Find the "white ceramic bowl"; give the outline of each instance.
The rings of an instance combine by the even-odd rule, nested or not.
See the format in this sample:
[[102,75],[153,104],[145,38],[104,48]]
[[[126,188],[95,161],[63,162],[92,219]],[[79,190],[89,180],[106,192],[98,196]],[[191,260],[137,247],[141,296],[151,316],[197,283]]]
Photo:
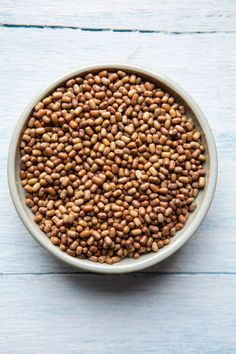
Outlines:
[[[83,67],[65,75],[53,82],[29,103],[22,114],[17,124],[11,140],[8,159],[8,179],[11,196],[17,211],[21,219],[30,233],[45,249],[58,258],[68,264],[81,269],[101,273],[126,273],[140,270],[160,262],[170,256],[189,240],[202,222],[210,206],[215,190],[217,179],[217,154],[214,139],[206,118],[201,110],[189,94],[171,80],[159,74],[135,66],[118,64],[102,64],[87,67]],[[97,263],[87,260],[72,257],[67,254],[62,252],[58,247],[54,246],[33,220],[33,215],[30,209],[25,205],[24,199],[24,191],[21,185],[19,175],[19,162],[20,158],[19,145],[22,132],[25,128],[28,118],[36,103],[42,99],[56,87],[70,78],[90,72],[96,72],[104,69],[119,69],[124,70],[129,73],[134,73],[142,76],[154,82],[160,87],[166,90],[174,96],[180,103],[184,104],[187,110],[187,115],[192,117],[196,125],[202,132],[203,145],[205,146],[207,159],[205,165],[207,172],[205,188],[199,194],[196,200],[197,206],[196,210],[191,214],[183,229],[177,232],[175,236],[171,238],[170,244],[162,248],[156,253],[150,253],[142,256],[136,260],[128,258],[118,263],[111,265]]]

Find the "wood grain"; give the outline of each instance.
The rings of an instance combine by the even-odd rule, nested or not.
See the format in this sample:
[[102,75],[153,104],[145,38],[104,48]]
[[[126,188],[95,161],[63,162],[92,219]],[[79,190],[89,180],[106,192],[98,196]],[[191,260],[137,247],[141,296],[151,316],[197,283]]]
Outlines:
[[[6,168],[6,159],[10,137],[17,120],[26,103],[43,87],[58,76],[81,65],[105,61],[131,63],[162,72],[176,80],[196,99],[207,115],[216,139],[219,155],[219,183],[213,204],[205,220],[193,239],[177,254],[162,264],[151,269],[150,271],[173,272],[236,272],[235,248],[236,244],[235,231],[236,227],[235,214],[236,203],[235,198],[236,186],[234,182],[236,167],[235,157],[236,145],[236,125],[234,109],[236,70],[236,45],[235,47],[236,35],[232,34],[184,35],[180,36],[157,34],[99,32],[85,32],[77,30],[27,29],[1,29],[1,50],[0,63],[4,85],[0,85],[0,100],[1,108],[4,113],[1,117],[0,140],[1,147],[0,152],[1,159],[0,168],[1,180],[0,197],[3,206],[0,210],[0,231],[3,242],[1,244],[0,273],[35,273],[75,271],[59,263],[32,240],[21,223],[11,203],[7,187]],[[8,102],[9,93],[12,93],[12,105]],[[176,55],[172,52],[176,47]]]
[[1,311],[0,323],[1,327],[0,341],[1,353],[8,354],[29,354],[68,353],[72,354],[83,353],[141,353],[234,353],[236,345],[235,330],[235,300],[236,294],[235,277],[230,275],[224,276],[215,275],[209,276],[178,276],[158,275],[119,276],[77,275],[5,276],[1,278],[1,295],[5,300],[3,307],[0,303]]
[[[190,354],[235,353],[236,347],[235,333],[236,261],[235,255],[236,241],[236,186],[235,182],[236,166],[236,122],[235,118],[236,76],[236,2],[232,0],[187,1],[161,0],[106,0],[68,1],[42,0],[38,1],[2,0],[0,4],[1,81],[0,90],[0,315],[0,352],[4,354],[46,354],[53,353],[153,354],[186,353]],[[99,62],[117,62],[135,64],[167,75],[183,86],[196,100],[206,114],[215,136],[219,155],[219,181],[213,204],[206,218],[192,240],[170,259],[142,273],[114,277],[80,273],[60,263],[39,246],[30,236],[21,223],[11,202],[7,186],[6,167],[9,142],[17,120],[27,102],[42,88],[61,75],[80,66]]]
[[122,0],[118,1],[114,0],[89,0],[85,1],[69,0],[65,1],[51,0],[42,0],[38,1],[26,0],[23,2],[20,0],[1,0],[0,22],[10,24],[59,26],[78,27],[86,29],[111,29],[152,31],[175,32],[202,32],[227,31],[231,32],[236,30],[236,4],[234,0],[198,0],[193,1],[183,0],[179,1],[171,0],[167,1],[161,0],[147,0],[143,1],[129,0]]

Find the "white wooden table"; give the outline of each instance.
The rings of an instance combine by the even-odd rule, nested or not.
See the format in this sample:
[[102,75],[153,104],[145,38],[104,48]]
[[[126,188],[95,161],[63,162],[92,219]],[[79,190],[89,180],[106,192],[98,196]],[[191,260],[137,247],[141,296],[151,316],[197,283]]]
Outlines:
[[[0,63],[1,71],[0,100],[0,263],[0,354],[97,353],[107,354],[116,353],[236,353],[236,341],[236,171],[236,4],[234,0],[165,1],[161,0],[88,0],[84,1],[74,0],[0,0]],[[11,202],[7,185],[6,166],[9,141],[16,122],[25,105],[38,91],[60,75],[83,65],[98,62],[118,62],[136,64],[170,76],[191,93],[204,111],[214,132],[219,154],[219,181],[213,204],[205,220],[192,240],[170,259],[157,266],[140,273],[122,276],[102,276],[79,272],[60,263],[34,242],[20,221]]]

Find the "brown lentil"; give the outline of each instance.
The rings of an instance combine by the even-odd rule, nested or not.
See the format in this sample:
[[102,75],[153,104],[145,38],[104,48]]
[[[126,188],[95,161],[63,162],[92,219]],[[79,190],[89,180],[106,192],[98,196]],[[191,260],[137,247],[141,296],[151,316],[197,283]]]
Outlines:
[[21,182],[26,194],[26,204],[34,214],[34,220],[47,235],[53,244],[72,257],[87,258],[94,262],[113,264],[126,257],[139,258],[142,253],[155,252],[170,243],[170,238],[183,228],[189,216],[196,208],[195,198],[206,183],[206,171],[202,168],[205,161],[204,148],[201,144],[201,133],[194,126],[194,122],[185,113],[184,107],[179,105],[170,95],[143,78],[120,71],[110,72],[104,70],[95,74],[90,73],[82,77],[72,78],[38,103],[31,114],[20,144],[21,160]]

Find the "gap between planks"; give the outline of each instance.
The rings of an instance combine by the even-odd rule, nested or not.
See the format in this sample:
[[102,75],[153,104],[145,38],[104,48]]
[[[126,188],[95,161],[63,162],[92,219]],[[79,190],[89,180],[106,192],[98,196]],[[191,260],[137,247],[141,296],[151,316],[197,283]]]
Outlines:
[[87,32],[104,32],[125,33],[129,33],[158,34],[179,35],[194,34],[198,34],[202,35],[207,34],[232,34],[236,33],[236,31],[219,31],[215,30],[205,31],[176,31],[154,30],[150,30],[130,29],[126,29],[98,28],[80,27],[76,26],[54,25],[42,25],[40,24],[36,25],[18,24],[14,24],[0,23],[0,28],[11,28],[16,29],[20,28],[33,29],[45,29],[64,30],[62,29],[69,30],[77,30]]
[[235,276],[236,272],[169,272],[147,271],[143,271],[131,273],[121,274],[104,274],[82,271],[76,271],[75,272],[71,271],[65,272],[67,271],[61,272],[24,272],[20,273],[14,272],[10,272],[0,273],[0,277],[3,276],[51,276],[71,275],[75,276],[79,275],[80,276],[86,275],[94,276],[99,275],[97,276],[116,277],[122,277],[151,276],[183,276],[181,277],[188,276],[186,277],[192,276],[190,277],[199,276],[205,276],[205,275],[214,277],[217,276]]

